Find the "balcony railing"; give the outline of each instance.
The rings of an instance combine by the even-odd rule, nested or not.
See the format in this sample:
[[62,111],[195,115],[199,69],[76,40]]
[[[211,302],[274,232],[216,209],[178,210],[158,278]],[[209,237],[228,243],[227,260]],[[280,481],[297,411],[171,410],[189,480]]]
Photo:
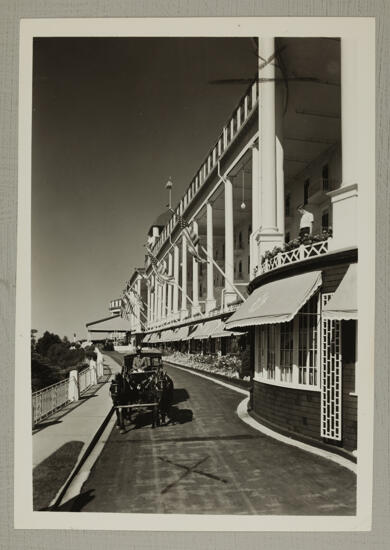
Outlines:
[[328,240],[318,242],[307,245],[302,244],[296,248],[285,252],[278,252],[274,257],[265,259],[257,270],[256,272],[256,276],[270,271],[286,265],[301,261],[306,259],[324,254],[328,252]]
[[165,241],[173,231],[178,221],[177,214],[182,215],[185,210],[196,195],[218,163],[221,158],[236,138],[242,128],[250,117],[257,105],[258,101],[259,86],[256,80],[241,99],[233,114],[228,121],[215,144],[210,150],[204,161],[189,186],[185,194],[176,208],[175,212],[170,220],[162,231],[153,248],[154,253],[157,254]]

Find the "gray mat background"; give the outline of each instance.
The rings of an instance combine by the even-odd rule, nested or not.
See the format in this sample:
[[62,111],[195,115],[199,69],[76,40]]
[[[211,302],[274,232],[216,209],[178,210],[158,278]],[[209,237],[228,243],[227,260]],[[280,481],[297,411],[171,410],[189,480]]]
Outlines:
[[[78,0],[0,0],[0,337],[1,365],[0,402],[2,406],[2,419],[0,426],[0,549],[55,549],[98,550],[108,548],[133,550],[178,549],[194,548],[247,550],[258,549],[321,550],[329,548],[352,550],[363,548],[379,550],[390,546],[389,433],[389,278],[390,240],[389,221],[390,199],[389,186],[389,63],[390,41],[389,34],[390,4],[389,0],[327,0],[250,0],[246,1],[208,0],[189,1],[177,0]],[[180,533],[73,531],[13,530],[13,461],[14,349],[16,248],[17,204],[17,119],[18,97],[18,39],[20,18],[79,17],[169,17],[182,16],[376,16],[377,59],[376,64],[377,88],[376,92],[377,104],[376,154],[377,166],[376,316],[375,445],[374,476],[373,531],[369,533]]]

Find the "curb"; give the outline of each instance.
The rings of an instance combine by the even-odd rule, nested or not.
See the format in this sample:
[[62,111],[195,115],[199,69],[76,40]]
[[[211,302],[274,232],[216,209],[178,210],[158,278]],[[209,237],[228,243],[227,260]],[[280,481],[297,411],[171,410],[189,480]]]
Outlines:
[[351,471],[356,474],[356,464],[348,459],[339,455],[305,443],[293,438],[278,433],[271,429],[266,427],[249,415],[247,410],[248,398],[246,398],[240,402],[237,408],[237,414],[240,419],[241,420],[253,428],[267,436],[277,440],[285,444],[298,448],[302,450],[329,460]]
[[60,503],[74,479],[81,469],[99,439],[107,426],[111,418],[114,411],[114,407],[111,408],[98,429],[88,442],[85,443],[84,447],[85,449],[79,457],[76,463],[68,477],[55,496],[50,503],[46,511],[55,511],[57,507]]

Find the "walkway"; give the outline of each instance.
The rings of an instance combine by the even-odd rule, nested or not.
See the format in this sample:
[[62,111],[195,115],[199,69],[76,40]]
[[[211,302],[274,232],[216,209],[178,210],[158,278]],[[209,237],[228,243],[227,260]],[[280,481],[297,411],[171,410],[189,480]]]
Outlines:
[[108,388],[108,382],[115,373],[120,371],[120,366],[110,357],[104,355],[104,366],[105,380],[85,393],[78,402],[73,403],[42,421],[35,430],[33,436],[33,469],[34,509],[39,510],[48,506],[72,470],[79,456],[85,449],[100,427],[112,406]]

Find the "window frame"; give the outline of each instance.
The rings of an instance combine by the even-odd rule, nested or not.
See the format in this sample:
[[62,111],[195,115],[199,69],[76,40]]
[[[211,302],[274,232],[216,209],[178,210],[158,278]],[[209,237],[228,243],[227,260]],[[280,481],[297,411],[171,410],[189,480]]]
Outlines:
[[[255,370],[254,379],[262,383],[279,386],[310,391],[321,391],[321,293],[317,292],[307,303],[316,298],[317,320],[317,327],[315,336],[316,342],[316,360],[313,368],[316,375],[316,384],[301,383],[299,380],[299,326],[301,313],[305,306],[301,309],[289,323],[291,323],[293,336],[291,381],[282,380],[282,370],[281,359],[281,325],[287,323],[281,323],[259,326],[255,331]],[[268,346],[269,340],[267,334],[269,327],[274,327],[275,335],[275,374],[273,378],[268,374],[268,368],[267,359],[269,355],[268,350]],[[310,354],[308,353],[306,357],[306,380],[309,380],[309,371],[310,367],[309,360]],[[310,338],[310,334],[306,338]]]

